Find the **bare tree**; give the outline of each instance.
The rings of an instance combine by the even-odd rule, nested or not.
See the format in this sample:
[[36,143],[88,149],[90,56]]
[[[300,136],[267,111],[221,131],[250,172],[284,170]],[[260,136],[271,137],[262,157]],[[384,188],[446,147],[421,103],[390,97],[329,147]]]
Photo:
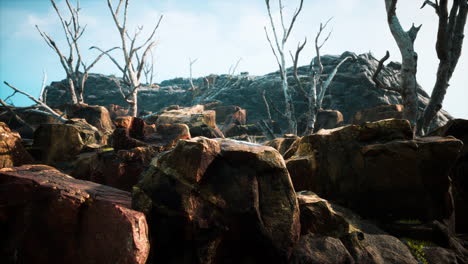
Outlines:
[[189,80],[191,88],[189,89],[193,91],[195,90],[195,87],[193,81],[193,74],[192,70],[193,66],[198,60],[199,59],[192,60],[190,57],[189,61],[190,75],[190,76]]
[[449,14],[448,11],[448,0],[432,1],[426,0],[423,4],[421,8],[423,8],[427,5],[433,7],[439,19],[436,47],[437,55],[439,59],[439,63],[436,80],[430,99],[429,103],[426,107],[422,116],[418,121],[418,134],[422,134],[429,129],[429,125],[436,115],[438,111],[442,108],[442,104],[449,85],[450,80],[457,64],[461,54],[464,36],[464,31],[466,23],[468,10],[468,1],[464,0],[454,0]]
[[150,53],[151,60],[145,62],[145,64],[143,70],[145,76],[145,80],[147,85],[151,85],[153,84],[154,74],[154,56],[152,50]]
[[288,133],[297,134],[297,122],[295,119],[293,101],[289,90],[287,76],[287,71],[285,55],[285,46],[293,28],[296,20],[302,9],[304,0],[300,0],[299,7],[295,11],[288,27],[286,26],[283,13],[284,7],[281,0],[278,0],[281,23],[282,36],[280,36],[276,28],[271,10],[270,0],[265,0],[266,5],[270,21],[271,30],[274,38],[274,45],[270,37],[267,28],[264,28],[266,36],[277,62],[279,69],[282,82],[282,87],[285,103],[285,111],[284,115],[288,122]]
[[397,91],[401,94],[404,107],[403,117],[409,120],[414,130],[416,128],[416,124],[418,117],[418,105],[417,84],[416,77],[418,56],[414,49],[414,42],[421,27],[422,26],[416,27],[413,25],[407,32],[403,29],[396,14],[396,8],[398,0],[384,0],[387,14],[387,21],[391,32],[399,48],[402,58],[402,64],[400,76],[400,88],[388,87],[379,82],[375,84],[384,89]]
[[[140,80],[145,66],[145,62],[147,57],[156,45],[156,41],[154,39],[163,17],[162,14],[159,18],[150,35],[141,45],[137,45],[136,40],[143,30],[142,26],[137,28],[132,37],[127,30],[127,17],[129,0],[120,0],[116,8],[113,7],[111,0],[107,0],[108,6],[120,36],[121,44],[120,50],[122,51],[125,65],[121,66],[116,59],[107,52],[95,47],[90,48],[97,49],[106,54],[122,73],[124,83],[129,87],[129,91],[125,91],[121,90],[122,95],[126,101],[130,106],[130,115],[137,116],[138,112],[137,106],[138,92],[141,87],[141,82]],[[119,14],[123,5],[123,17]],[[143,51],[140,56],[139,51]]]
[[[58,47],[57,43],[46,33],[40,29],[38,25],[35,25],[39,33],[45,41],[48,46],[58,55],[60,62],[66,73],[66,77],[68,81],[72,103],[84,103],[84,88],[89,72],[102,57],[105,53],[101,53],[90,65],[86,65],[82,56],[78,41],[83,35],[86,29],[86,26],[82,27],[80,23],[80,1],[78,0],[75,8],[68,0],[66,0],[67,7],[71,17],[66,21],[54,0],[50,1],[59,18],[64,31],[68,47],[68,57],[66,57],[62,49]],[[114,48],[107,51],[109,52],[116,48]]]
[[37,105],[44,109],[45,111],[33,109],[29,110],[35,112],[36,112],[47,115],[52,116],[62,122],[64,122],[69,121],[61,115],[56,112],[50,107],[45,103],[37,99],[33,96],[19,89],[5,81],[4,80],[4,84],[13,89],[14,93],[7,98],[9,98],[13,96],[17,93],[27,96],[30,100],[34,101]]
[[[306,128],[303,135],[305,135],[313,133],[318,112],[322,107],[323,99],[328,88],[332,82],[342,64],[348,60],[353,59],[350,55],[344,58],[337,64],[332,72],[327,76],[325,80],[322,78],[324,69],[321,59],[320,51],[331,35],[332,31],[330,31],[326,38],[320,43],[320,39],[321,35],[331,19],[324,24],[321,22],[319,30],[315,38],[315,44],[316,58],[311,60],[309,69],[310,75],[310,87],[307,88],[300,79],[298,73],[298,63],[301,51],[303,50],[307,42],[306,38],[303,43],[299,43],[295,55],[290,52],[293,63],[293,73],[296,84],[295,88],[307,101],[306,124]],[[317,61],[317,66],[314,65]]]

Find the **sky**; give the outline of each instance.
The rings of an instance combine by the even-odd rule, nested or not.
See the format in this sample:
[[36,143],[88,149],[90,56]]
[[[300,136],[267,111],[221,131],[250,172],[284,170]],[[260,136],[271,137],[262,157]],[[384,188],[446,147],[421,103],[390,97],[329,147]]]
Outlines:
[[[155,82],[177,77],[189,77],[189,59],[199,59],[193,66],[193,76],[228,73],[230,67],[240,59],[238,71],[246,71],[254,75],[261,75],[278,70],[277,66],[266,39],[263,28],[269,24],[264,0],[130,0],[129,11],[129,31],[133,32],[139,24],[144,26],[142,36],[149,35],[160,14],[164,17],[157,35],[158,44],[154,50]],[[62,80],[65,74],[56,54],[48,47],[35,29],[35,24],[49,34],[63,49],[67,48],[61,26],[49,0],[0,0],[0,97],[4,98],[12,92],[2,81],[6,81],[38,97],[44,71],[47,75],[47,82]],[[370,52],[380,59],[389,49],[393,61],[401,61],[401,55],[386,22],[384,0],[304,0],[304,8],[297,21],[287,45],[287,50],[295,50],[297,43],[307,37],[310,41],[302,53],[300,64],[306,65],[315,54],[312,43],[320,24],[332,17],[330,24],[332,35],[322,50],[322,54],[340,54],[348,50],[359,54]],[[398,2],[397,13],[404,28],[409,29],[412,23],[423,25],[416,41],[415,48],[419,55],[417,82],[430,94],[434,85],[438,62],[435,49],[437,18],[432,8],[419,9],[423,0],[407,0]],[[83,56],[89,64],[97,55],[97,51],[87,49],[92,46],[108,49],[120,45],[120,40],[105,0],[81,0],[81,23],[88,25],[81,42]],[[465,43],[461,57],[444,102],[444,108],[457,118],[468,118],[468,43]],[[116,67],[107,59],[102,59],[90,72],[121,75]],[[283,0],[287,21],[300,0]],[[12,101],[18,106],[32,104],[26,97],[17,94]],[[65,10],[65,0],[57,0],[60,9]],[[277,1],[271,0],[275,11]]]

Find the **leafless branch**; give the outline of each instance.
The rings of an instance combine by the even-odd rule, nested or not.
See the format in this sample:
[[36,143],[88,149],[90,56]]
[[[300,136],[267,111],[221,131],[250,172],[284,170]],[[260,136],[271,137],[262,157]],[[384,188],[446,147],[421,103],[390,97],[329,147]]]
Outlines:
[[54,110],[44,103],[38,100],[31,95],[17,88],[5,81],[3,83],[12,89],[16,92],[22,94],[26,96],[37,104],[39,105],[48,111],[49,113],[53,115],[60,120],[64,122],[67,121],[67,120],[57,113]]

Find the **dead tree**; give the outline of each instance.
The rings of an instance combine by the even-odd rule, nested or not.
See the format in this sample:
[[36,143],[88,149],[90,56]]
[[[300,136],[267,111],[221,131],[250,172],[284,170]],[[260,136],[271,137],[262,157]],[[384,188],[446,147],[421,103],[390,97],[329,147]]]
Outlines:
[[332,31],[330,31],[326,38],[320,43],[320,39],[321,35],[331,19],[324,24],[320,23],[320,27],[315,39],[315,44],[316,58],[311,60],[309,69],[310,75],[310,82],[309,87],[306,87],[300,79],[298,73],[298,63],[301,51],[303,50],[307,42],[307,38],[303,43],[299,43],[295,55],[290,52],[293,63],[293,73],[296,84],[295,89],[307,100],[306,124],[306,128],[303,134],[305,135],[313,133],[318,113],[322,108],[323,99],[328,88],[332,82],[342,64],[348,60],[353,59],[351,56],[347,56],[338,63],[333,70],[326,78],[325,80],[322,78],[324,69],[321,59],[320,51],[329,38]]
[[432,1],[426,0],[423,4],[421,8],[423,8],[427,5],[433,7],[439,19],[436,47],[436,50],[439,62],[436,80],[430,99],[429,103],[426,107],[423,114],[418,121],[418,135],[428,131],[431,122],[435,117],[438,111],[442,108],[442,104],[446,93],[449,86],[449,82],[452,76],[461,54],[464,36],[464,31],[466,23],[468,10],[468,1],[464,0],[454,0],[449,14],[448,11],[448,0]]
[[151,85],[153,84],[154,74],[154,56],[152,50],[150,53],[151,60],[146,62],[145,63],[143,70],[145,76],[145,80],[147,85]]
[[387,14],[387,21],[391,32],[399,48],[402,58],[402,64],[400,76],[400,87],[398,88],[387,87],[381,83],[376,83],[376,85],[384,89],[397,91],[401,94],[404,107],[403,117],[409,120],[414,130],[416,128],[416,124],[418,117],[418,105],[417,84],[416,77],[418,56],[414,49],[414,42],[421,27],[422,26],[416,27],[413,25],[407,32],[403,29],[396,14],[396,8],[398,0],[384,0]]
[[281,0],[278,0],[281,23],[280,23],[282,34],[280,36],[276,27],[271,10],[270,0],[265,0],[266,5],[270,21],[271,30],[274,38],[274,45],[270,37],[267,28],[264,28],[266,36],[276,60],[279,68],[281,79],[281,85],[285,102],[285,108],[284,115],[288,123],[288,133],[297,134],[297,122],[295,118],[293,102],[289,89],[287,77],[285,46],[293,28],[296,20],[302,9],[304,0],[300,0],[299,6],[294,13],[288,28],[285,23],[283,12],[284,7]]
[[62,122],[64,122],[69,121],[61,115],[56,112],[44,102],[41,101],[37,99],[33,96],[19,89],[5,81],[4,80],[4,84],[13,89],[14,93],[10,96],[8,98],[12,97],[13,96],[17,93],[22,94],[26,96],[31,100],[35,102],[38,106],[44,109],[44,111],[42,110],[31,109],[30,111],[36,112],[47,115],[51,116]]
[[192,69],[194,64],[198,61],[198,59],[192,60],[190,57],[189,62],[190,78],[189,77],[190,86],[190,90],[194,91],[197,88],[194,86],[193,79],[193,73]]
[[[97,49],[107,55],[123,74],[123,81],[129,87],[128,91],[121,90],[122,95],[125,100],[130,106],[130,115],[137,116],[138,112],[137,106],[138,92],[141,87],[141,82],[140,80],[145,66],[145,62],[147,57],[156,45],[155,36],[163,17],[161,14],[149,37],[140,45],[136,43],[138,36],[142,33],[143,27],[138,27],[132,37],[127,30],[127,17],[129,0],[120,0],[116,8],[113,7],[112,0],[107,0],[109,10],[120,35],[121,43],[120,49],[124,59],[124,63],[122,66],[108,51],[103,51],[97,47],[90,47],[93,49]],[[120,12],[123,5],[123,17]]]
[[[84,103],[84,88],[89,72],[102,57],[105,53],[101,53],[90,65],[86,65],[83,59],[79,44],[79,40],[83,35],[86,29],[86,26],[82,27],[80,23],[80,1],[78,0],[75,8],[68,0],[66,0],[67,7],[71,17],[67,21],[63,16],[61,12],[58,8],[54,0],[51,0],[51,3],[60,20],[66,39],[68,46],[68,57],[66,57],[64,52],[58,46],[56,42],[46,33],[40,29],[38,25],[35,25],[39,33],[45,41],[48,46],[58,55],[61,64],[65,71],[69,86],[69,91],[71,95],[71,99],[73,103]],[[109,52],[113,50],[113,49],[106,51]]]

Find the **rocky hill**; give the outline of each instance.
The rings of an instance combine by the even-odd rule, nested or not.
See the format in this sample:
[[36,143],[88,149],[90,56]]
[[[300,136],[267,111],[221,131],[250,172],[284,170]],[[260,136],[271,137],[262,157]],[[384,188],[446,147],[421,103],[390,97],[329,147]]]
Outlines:
[[[179,78],[164,81],[157,85],[145,86],[140,90],[138,101],[140,112],[156,112],[167,106],[173,105],[188,106],[216,102],[226,105],[236,105],[248,110],[248,123],[254,123],[261,119],[265,119],[267,115],[266,109],[262,99],[264,89],[279,110],[284,109],[279,72],[274,72],[261,76],[254,76],[244,73],[237,75],[212,75],[198,78],[193,80],[196,89],[190,89],[189,79]],[[400,95],[394,92],[376,88],[371,79],[379,61],[370,54],[357,55],[350,52],[346,52],[339,56],[326,55],[322,57],[325,75],[332,71],[342,58],[346,56],[352,56],[356,59],[347,62],[342,65],[326,94],[323,103],[325,109],[339,110],[343,114],[345,123],[349,122],[357,111],[376,106],[402,103]],[[105,105],[114,104],[127,107],[120,91],[128,89],[119,78],[97,74],[91,74],[86,84],[85,100],[88,104]],[[64,80],[60,82],[53,82],[47,89],[47,104],[52,105],[59,105],[69,101],[69,95],[67,91],[67,82]],[[399,63],[391,62],[382,69],[381,76],[384,83],[397,88],[398,84],[397,78],[401,67]],[[293,91],[296,111],[299,118],[305,111],[305,99]],[[432,126],[437,127],[446,123],[452,117],[446,112],[441,110]],[[428,101],[428,95],[421,87],[419,91],[420,109],[423,110]],[[308,65],[298,68],[300,78],[307,82],[308,78]],[[289,75],[289,83],[295,86],[295,82],[290,68]],[[281,121],[281,117],[276,113],[272,111],[273,119]]]

